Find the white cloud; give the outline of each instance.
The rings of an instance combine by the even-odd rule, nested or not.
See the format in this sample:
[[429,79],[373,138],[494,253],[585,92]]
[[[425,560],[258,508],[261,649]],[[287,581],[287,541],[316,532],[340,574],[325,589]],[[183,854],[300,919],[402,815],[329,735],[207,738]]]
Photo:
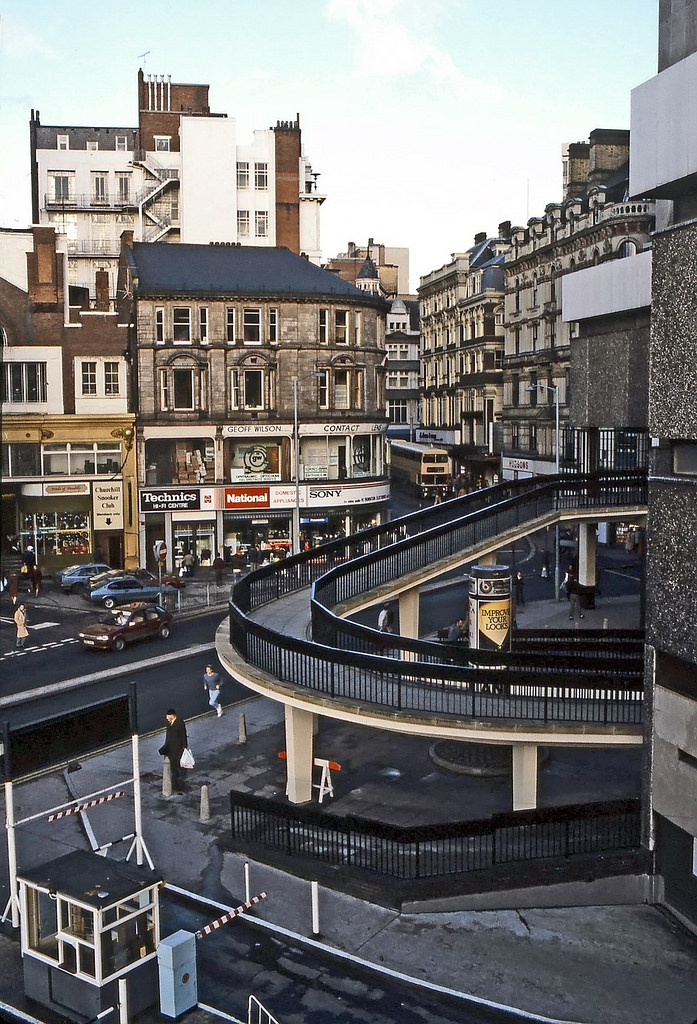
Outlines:
[[442,0],[432,0],[426,7],[416,0],[328,0],[326,12],[329,17],[343,22],[354,32],[356,73],[359,79],[383,80],[422,77],[430,79],[432,83],[471,97],[485,90],[490,97],[496,86],[490,81],[484,83],[463,74],[454,58],[438,40],[436,28],[440,22],[439,12],[445,8]]

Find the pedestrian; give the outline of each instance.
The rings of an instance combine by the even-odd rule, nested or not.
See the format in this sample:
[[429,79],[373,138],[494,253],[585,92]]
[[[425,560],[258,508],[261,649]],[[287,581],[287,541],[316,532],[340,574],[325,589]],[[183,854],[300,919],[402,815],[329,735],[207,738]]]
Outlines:
[[223,580],[224,560],[221,553],[218,553],[212,564],[212,567],[215,573],[215,580],[216,586],[223,586]]
[[524,578],[522,571],[518,570],[515,576],[514,581],[515,596],[516,602],[519,606],[525,606],[524,593]]
[[21,557],[23,564],[22,572],[30,575],[36,563],[36,558],[32,544],[27,546]]
[[241,548],[237,548],[237,549],[231,560],[231,564],[233,572],[233,579],[237,580],[245,567],[245,563]]
[[193,555],[191,552],[187,552],[183,557],[182,562],[186,575],[191,576],[194,574],[195,560]]
[[461,642],[465,637],[465,624],[463,618],[458,618],[449,628],[447,634],[447,642]]
[[37,563],[32,572],[30,578],[30,591],[36,598],[40,595],[42,587],[42,582],[43,576],[40,568]]
[[12,572],[9,577],[7,589],[13,604],[16,605],[18,597],[19,587],[19,577],[16,572]]
[[14,615],[14,619],[16,626],[17,633],[16,638],[16,648],[23,648],[26,640],[29,634],[27,626],[27,619],[26,606],[21,602]]
[[585,617],[581,609],[579,584],[572,576],[567,584],[567,589],[569,597],[570,606],[569,611],[569,620]]
[[391,633],[394,619],[393,613],[390,605],[386,603],[379,614],[378,619],[378,627],[380,632]]
[[220,674],[216,672],[211,664],[207,664],[204,671],[203,680],[204,690],[208,691],[209,701],[209,705],[216,710],[218,718],[223,715],[223,709],[219,702],[221,695],[222,679]]
[[188,745],[186,726],[183,720],[179,717],[174,709],[169,708],[165,716],[167,724],[164,743],[159,749],[159,753],[168,758],[170,764],[172,787],[173,792],[184,793],[182,770],[180,764],[181,756],[184,750]]

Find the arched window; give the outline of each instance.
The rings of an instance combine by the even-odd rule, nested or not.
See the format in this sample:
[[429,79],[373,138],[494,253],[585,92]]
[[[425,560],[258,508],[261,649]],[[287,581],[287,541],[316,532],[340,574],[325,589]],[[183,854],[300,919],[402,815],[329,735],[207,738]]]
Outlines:
[[637,252],[637,245],[635,241],[630,239],[626,239],[620,243],[618,251],[619,258],[623,258],[635,255]]

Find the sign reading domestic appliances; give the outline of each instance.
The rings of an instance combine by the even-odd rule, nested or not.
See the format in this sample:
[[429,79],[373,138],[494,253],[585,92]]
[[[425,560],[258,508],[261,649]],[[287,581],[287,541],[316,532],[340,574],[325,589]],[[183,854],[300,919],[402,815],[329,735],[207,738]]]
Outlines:
[[270,508],[270,487],[258,486],[225,487],[224,509]]
[[173,486],[166,488],[152,488],[140,490],[140,511],[146,513],[150,512],[200,510],[201,505],[200,490],[196,488],[190,488]]

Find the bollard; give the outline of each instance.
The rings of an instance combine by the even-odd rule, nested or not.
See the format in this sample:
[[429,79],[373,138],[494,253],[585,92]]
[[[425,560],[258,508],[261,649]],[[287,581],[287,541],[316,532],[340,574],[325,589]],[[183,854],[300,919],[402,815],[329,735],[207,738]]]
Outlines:
[[206,583],[206,606],[209,607],[210,605],[210,584]]
[[171,765],[168,758],[166,756],[163,760],[162,791],[163,797],[172,797]]
[[248,904],[251,898],[250,891],[251,893],[250,884],[250,867],[249,862],[245,862],[244,867],[245,889],[245,899]]
[[239,724],[238,741],[241,745],[247,742],[246,720],[244,712],[239,714]]
[[608,628],[608,619],[607,617],[603,619],[603,630],[607,630]]
[[210,810],[210,803],[209,786],[205,784],[201,786],[200,801],[200,822],[209,822],[211,817]]
[[313,936],[317,937],[320,933],[319,922],[318,884],[317,881],[311,881],[312,920],[312,928]]

